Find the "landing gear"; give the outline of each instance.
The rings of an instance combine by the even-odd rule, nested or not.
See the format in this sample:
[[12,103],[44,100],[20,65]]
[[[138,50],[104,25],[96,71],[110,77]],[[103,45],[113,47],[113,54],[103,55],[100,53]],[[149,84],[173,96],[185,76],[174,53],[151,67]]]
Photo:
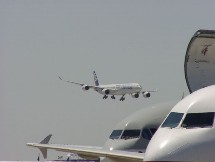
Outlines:
[[113,95],[110,97],[113,99],[115,99],[115,96]]
[[109,96],[105,95],[104,94],[103,99],[107,99],[108,97]]
[[125,99],[124,94],[120,99],[120,101],[124,101]]

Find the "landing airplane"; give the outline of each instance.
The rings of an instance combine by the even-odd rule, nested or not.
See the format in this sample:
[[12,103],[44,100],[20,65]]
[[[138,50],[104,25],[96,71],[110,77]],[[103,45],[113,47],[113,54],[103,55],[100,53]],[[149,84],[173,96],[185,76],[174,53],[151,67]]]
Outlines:
[[95,85],[89,85],[81,83],[79,83],[67,80],[63,80],[59,75],[59,79],[65,81],[69,83],[80,85],[82,88],[82,90],[86,91],[90,89],[90,88],[93,89],[99,93],[103,95],[103,99],[107,99],[109,94],[112,97],[110,98],[115,99],[115,95],[121,95],[120,101],[124,101],[125,99],[124,95],[129,94],[134,98],[138,98],[141,93],[143,94],[143,97],[148,98],[151,96],[150,92],[155,92],[158,90],[143,91],[141,85],[137,83],[116,84],[114,84],[100,85],[95,71],[93,71]]
[[138,154],[138,159],[142,159],[146,148],[150,140],[166,116],[172,108],[177,102],[167,102],[146,107],[130,115],[118,123],[114,128],[109,137],[105,143],[103,147],[88,146],[84,146],[64,145],[48,144],[51,137],[51,135],[48,136],[42,141],[39,144],[35,143],[27,143],[28,146],[38,147],[41,151],[44,157],[47,158],[47,149],[52,149],[65,152],[74,153],[78,154],[78,156],[85,159],[94,160],[99,158],[103,161],[110,161],[110,157],[112,162],[118,158],[124,161],[129,160],[128,153],[136,158]]

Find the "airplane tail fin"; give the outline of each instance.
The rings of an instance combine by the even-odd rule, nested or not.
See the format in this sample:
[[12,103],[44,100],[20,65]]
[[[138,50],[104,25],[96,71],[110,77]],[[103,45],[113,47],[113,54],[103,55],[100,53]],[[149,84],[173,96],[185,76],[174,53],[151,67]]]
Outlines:
[[95,71],[93,71],[94,78],[95,86],[99,86],[99,82]]
[[[39,143],[41,144],[48,144],[52,135],[53,134],[50,134]],[[44,159],[47,159],[47,148],[39,148],[43,155]]]

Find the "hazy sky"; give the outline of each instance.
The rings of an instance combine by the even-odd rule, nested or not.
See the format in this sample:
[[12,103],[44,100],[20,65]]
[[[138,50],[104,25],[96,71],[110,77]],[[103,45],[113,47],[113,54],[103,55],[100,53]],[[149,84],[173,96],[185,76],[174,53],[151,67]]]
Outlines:
[[[1,132],[0,143],[0,160],[36,160],[39,151],[26,146],[26,142],[39,142],[50,133],[54,135],[50,141],[54,143],[103,146],[112,129],[117,123],[130,114],[148,105],[165,101],[180,99],[184,91],[188,92],[184,76],[184,59],[188,43],[195,32],[199,29],[215,29],[214,9],[215,1],[182,0],[178,1],[166,0],[160,1],[154,0],[54,0],[0,0],[0,101],[0,128]],[[85,92],[78,86],[65,83],[58,79],[58,75],[73,81],[93,84],[92,70],[96,70],[100,82],[105,84],[112,83],[139,82],[146,89],[159,89],[158,93],[153,93],[150,99],[140,98],[134,99],[127,95],[124,102],[119,102],[119,97],[115,100],[103,100],[102,96],[92,90]],[[50,150],[47,156],[51,159],[55,159],[61,154]]]

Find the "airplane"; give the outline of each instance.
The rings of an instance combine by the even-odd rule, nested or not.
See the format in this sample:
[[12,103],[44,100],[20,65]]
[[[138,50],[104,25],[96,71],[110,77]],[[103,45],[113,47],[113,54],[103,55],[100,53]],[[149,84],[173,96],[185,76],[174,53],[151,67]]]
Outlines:
[[172,102],[167,102],[156,104],[149,106],[145,107],[142,109],[133,113],[118,123],[113,129],[109,137],[105,143],[103,147],[103,149],[112,150],[123,150],[135,152],[144,152],[150,140],[158,128],[169,112],[177,102],[175,101],[170,101]]
[[67,80],[63,80],[62,77],[58,76],[60,80],[66,81],[66,82],[74,84],[79,85],[82,87],[82,90],[86,91],[90,89],[94,89],[97,92],[103,95],[103,99],[107,99],[109,94],[112,97],[110,98],[115,99],[115,95],[121,95],[120,101],[124,101],[125,99],[124,95],[129,94],[134,98],[138,98],[141,93],[143,94],[143,97],[148,98],[151,96],[151,92],[155,92],[158,90],[153,90],[147,91],[149,90],[144,91],[143,92],[142,87],[140,84],[136,83],[115,84],[100,85],[98,79],[98,78],[95,71],[93,71],[93,73],[95,85],[89,85],[81,83],[79,83]]
[[[134,154],[131,156],[142,155],[138,158],[143,158],[142,156],[145,151],[150,140],[166,116],[172,108],[176,103],[176,101],[172,101],[170,102],[166,102],[145,107],[142,109],[130,115],[118,123],[114,128],[109,137],[105,143],[103,147],[87,146],[62,145],[58,145],[48,144],[51,137],[51,135],[48,136],[42,141],[38,144],[34,143],[27,143],[28,146],[38,147],[42,153],[44,158],[47,158],[47,149],[52,149],[65,152],[74,153],[78,155],[79,157],[90,160],[95,160],[99,158],[103,162],[111,159],[113,161],[119,158],[125,161],[129,157],[123,158],[119,155],[123,153],[128,154]],[[87,150],[91,152],[96,150],[103,154],[102,155],[97,153],[90,154]],[[65,147],[69,150],[62,150],[62,147]],[[107,152],[110,155],[106,155]]]
[[210,162],[215,162],[215,135],[215,99],[214,95],[215,93],[215,84],[198,90],[186,97],[177,104],[174,107],[154,135],[149,144],[146,150],[144,160],[147,161],[180,161],[201,162],[205,161]]

